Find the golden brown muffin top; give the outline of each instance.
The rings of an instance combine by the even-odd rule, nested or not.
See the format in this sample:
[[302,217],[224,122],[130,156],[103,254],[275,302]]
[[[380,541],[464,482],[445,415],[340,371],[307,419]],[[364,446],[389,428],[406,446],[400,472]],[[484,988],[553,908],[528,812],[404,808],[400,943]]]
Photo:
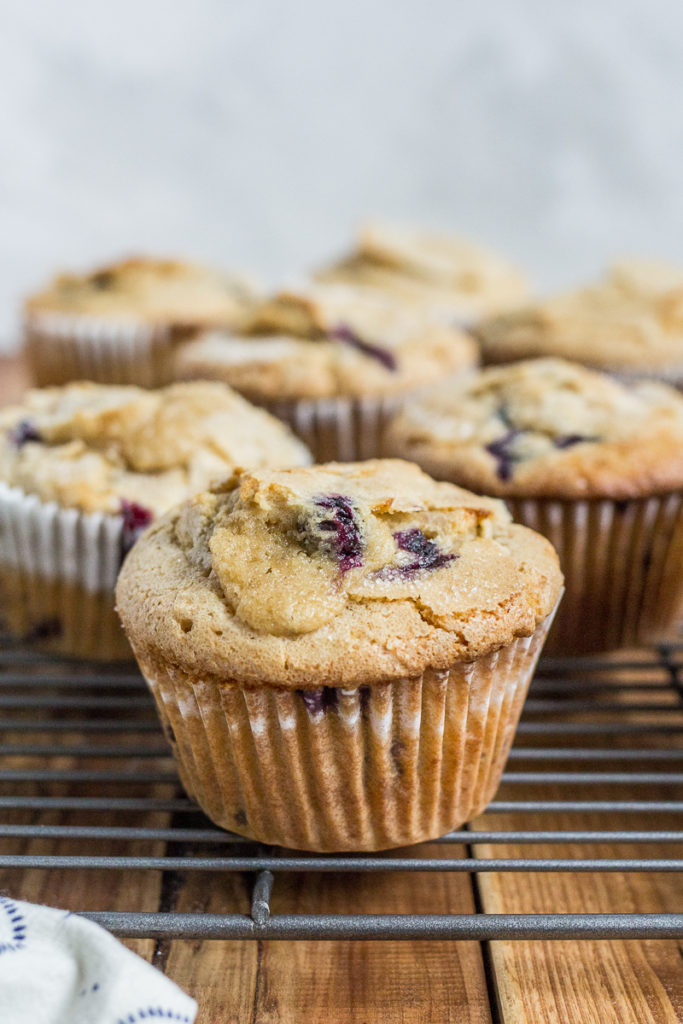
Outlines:
[[562,579],[554,549],[542,536],[512,523],[503,504],[430,479],[414,465],[398,460],[376,460],[279,471],[237,472],[225,482],[171,512],[136,545],[123,570],[117,592],[118,609],[135,650],[147,659],[178,666],[201,677],[285,686],[353,685],[411,675],[475,658],[534,631],[556,604]]
[[634,375],[680,378],[683,374],[683,270],[662,263],[630,261],[613,266],[600,282],[488,319],[477,325],[475,333],[481,342],[485,362],[498,363],[539,356],[558,356],[578,361],[590,366]]
[[256,298],[253,286],[247,279],[235,274],[183,261],[139,257],[122,260],[83,274],[61,273],[43,290],[30,296],[26,302],[27,314],[63,314],[94,317],[118,321],[143,322],[192,329],[216,326],[239,326]]
[[378,222],[364,224],[358,233],[356,251],[330,267],[320,270],[316,276],[322,281],[354,284],[387,293],[395,299],[407,303],[426,304],[442,315],[467,320],[519,303],[528,293],[527,283],[521,273],[499,256],[464,239],[411,227]]
[[434,390],[399,413],[387,428],[383,451],[414,459],[438,478],[452,480],[481,492],[505,496],[542,496],[571,499],[597,497],[622,498],[644,496],[683,487],[683,396],[671,387],[653,382],[623,383],[601,372],[562,360],[547,358],[491,367]]
[[20,404],[0,409],[0,481],[46,500],[87,512],[119,513],[123,503],[136,503],[156,515],[230,472],[237,465],[297,465],[311,461],[307,448],[278,420],[253,406],[223,384],[205,382],[178,384],[157,390],[83,383],[29,391]]
[[181,377],[221,379],[254,399],[324,398],[338,396],[378,396],[402,393],[477,364],[477,346],[471,337],[456,328],[442,324],[423,309],[409,309],[362,289],[340,286],[311,285],[297,290],[285,290],[255,307],[244,332],[240,335],[212,332],[179,348],[176,374]]

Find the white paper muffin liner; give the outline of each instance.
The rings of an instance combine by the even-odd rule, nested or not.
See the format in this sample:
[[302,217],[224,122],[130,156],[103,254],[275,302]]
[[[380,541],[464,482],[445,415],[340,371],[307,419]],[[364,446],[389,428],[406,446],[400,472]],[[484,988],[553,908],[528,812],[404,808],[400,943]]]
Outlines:
[[176,334],[171,326],[109,320],[92,316],[51,313],[27,315],[24,328],[25,348],[30,369],[35,382],[41,386],[62,384],[75,380],[88,380],[108,384],[134,384],[144,387],[157,387],[171,382],[173,378],[172,365]]
[[387,397],[336,398],[263,401],[252,399],[289,425],[311,450],[316,462],[339,461],[356,461],[379,457],[381,436],[385,425],[391,417],[413,394]]
[[444,671],[426,670],[421,676],[351,689],[288,690],[267,686],[249,689],[232,682],[192,678],[177,668],[138,660],[156,701],[185,789],[217,824],[265,843],[319,851],[375,850],[433,839],[480,813],[491,800],[499,783],[530,682],[552,615],[528,638],[520,638],[494,653]]
[[683,493],[674,492],[658,496],[623,501],[607,499],[564,501],[545,499],[506,499],[514,519],[546,536],[556,548],[565,577],[565,596],[546,646],[546,654],[573,654],[605,651],[647,643],[679,639],[683,618]]
[[114,610],[114,588],[123,552],[123,521],[121,517],[102,513],[85,513],[73,508],[63,508],[0,482],[0,590],[2,594],[2,615],[11,632],[21,639],[28,639],[64,655],[103,659],[131,657],[131,652]]

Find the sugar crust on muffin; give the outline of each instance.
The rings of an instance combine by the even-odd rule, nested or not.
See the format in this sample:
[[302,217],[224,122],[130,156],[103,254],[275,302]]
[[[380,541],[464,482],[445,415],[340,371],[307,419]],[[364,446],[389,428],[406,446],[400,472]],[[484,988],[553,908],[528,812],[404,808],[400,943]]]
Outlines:
[[512,523],[503,504],[430,479],[415,466],[397,459],[276,471],[237,472],[224,483],[174,509],[149,530],[127,559],[117,587],[117,607],[139,658],[174,665],[201,678],[290,687],[355,685],[391,680],[477,658],[534,631],[558,601],[562,578],[553,547],[538,534]]

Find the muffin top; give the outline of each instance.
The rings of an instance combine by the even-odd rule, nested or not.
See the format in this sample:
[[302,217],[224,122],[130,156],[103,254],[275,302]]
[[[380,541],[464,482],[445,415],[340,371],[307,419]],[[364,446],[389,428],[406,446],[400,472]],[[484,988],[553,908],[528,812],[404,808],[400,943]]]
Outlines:
[[601,372],[559,359],[545,358],[489,368],[446,386],[438,388],[400,413],[387,427],[382,450],[414,459],[437,477],[449,479],[483,492],[500,495],[553,497],[566,499],[595,497],[624,498],[643,496],[683,486],[683,395],[666,385],[644,381],[625,384]]
[[467,320],[520,302],[529,291],[522,275],[502,258],[465,240],[409,227],[380,223],[370,223],[361,227],[358,234],[356,251],[348,257],[316,274],[319,281],[344,282],[379,290],[407,303],[427,304],[442,314]]
[[239,326],[255,299],[253,287],[246,279],[234,274],[190,263],[166,259],[130,258],[84,274],[65,273],[58,275],[44,290],[29,297],[25,305],[27,314],[57,314],[80,315],[124,321],[171,325],[179,329],[192,329],[216,326]]
[[390,395],[411,390],[446,375],[477,364],[477,347],[472,338],[455,328],[440,323],[425,310],[408,309],[360,289],[346,286],[312,285],[304,289],[284,291],[255,307],[244,334],[211,332],[180,347],[177,360],[177,376],[221,379],[249,396],[260,399]]
[[399,678],[473,659],[532,632],[556,604],[562,579],[554,549],[543,537],[524,527],[512,524],[504,504],[431,479],[413,465],[399,460],[375,460],[362,463],[331,463],[304,469],[237,471],[226,482],[172,510],[137,544],[126,563],[117,588],[118,609],[137,656],[216,680],[295,687],[352,684]]
[[311,461],[307,450],[280,421],[251,405],[224,385],[198,381],[149,392],[133,386],[112,386],[83,383],[29,391],[21,404],[0,410],[0,481],[66,507],[76,507],[85,512],[125,513],[131,504],[142,509],[148,520],[229,472],[237,465],[266,466],[299,465]]
[[613,266],[599,284],[553,297],[542,302],[488,319],[477,325],[476,334],[481,342],[485,362],[497,363],[535,356],[554,355],[576,360],[591,366],[642,375],[679,375],[683,370],[683,271],[664,264],[632,261]]

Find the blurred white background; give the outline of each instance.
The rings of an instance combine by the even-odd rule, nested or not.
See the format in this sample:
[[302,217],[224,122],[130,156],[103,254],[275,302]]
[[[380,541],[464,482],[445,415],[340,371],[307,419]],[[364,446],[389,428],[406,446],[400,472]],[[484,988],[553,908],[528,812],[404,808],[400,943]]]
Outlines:
[[546,288],[591,275],[613,254],[627,252],[683,260],[683,6],[673,0],[585,0],[563,5],[534,0],[459,3],[452,0],[330,0],[119,0],[114,4],[91,0],[1,0],[0,63],[0,249],[0,346],[15,343],[19,298],[59,267],[80,267],[132,252],[184,254],[254,270],[268,281],[294,274],[347,246],[357,220],[371,213],[455,230],[495,245],[528,267],[540,287]]

